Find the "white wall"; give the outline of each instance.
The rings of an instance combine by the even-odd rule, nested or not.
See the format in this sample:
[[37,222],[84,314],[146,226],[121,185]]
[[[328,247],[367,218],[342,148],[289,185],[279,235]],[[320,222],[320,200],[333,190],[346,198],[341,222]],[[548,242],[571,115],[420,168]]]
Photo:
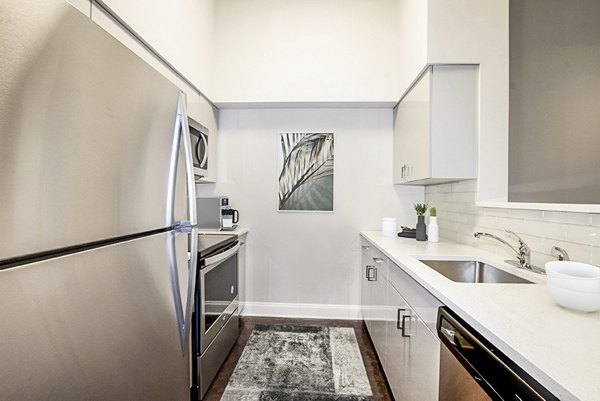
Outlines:
[[489,232],[507,239],[511,243],[504,230],[509,229],[519,234],[532,250],[532,263],[542,267],[548,261],[557,259],[550,254],[551,247],[556,245],[565,249],[570,255],[572,260],[600,265],[600,214],[559,212],[555,211],[529,210],[477,207],[475,202],[477,197],[476,180],[471,180],[450,184],[446,184],[426,187],[425,202],[437,207],[440,236],[461,243],[489,250],[507,258],[515,258],[514,254],[505,246],[496,241],[484,238],[475,239],[473,235],[475,231]]
[[105,4],[115,12],[134,30],[208,97],[212,98],[212,60],[214,40],[213,34],[214,26],[214,6],[215,0],[147,0],[142,2],[127,0],[104,0]]
[[397,35],[394,47],[392,50],[398,53],[400,57],[398,73],[398,98],[407,91],[410,85],[424,68],[428,62],[428,1],[424,0],[398,0],[398,18]]
[[[360,301],[359,277],[360,261],[359,229],[380,229],[381,218],[385,216],[397,216],[399,224],[415,225],[413,203],[423,201],[423,187],[393,187],[392,182],[392,111],[379,109],[248,109],[244,110],[220,110],[219,175],[217,184],[197,185],[199,196],[228,195],[233,207],[241,211],[240,224],[250,228],[248,239],[247,281],[248,311],[253,309],[252,303],[269,303],[257,309],[261,313],[332,317],[358,317],[358,308],[338,307],[334,305],[357,305]],[[277,188],[278,178],[277,163],[279,132],[334,132],[335,140],[334,213],[277,213]],[[315,308],[300,304],[321,304]],[[290,313],[290,304],[299,307]]]
[[398,84],[399,54],[394,50],[397,28],[397,0],[220,0],[215,3],[215,88],[213,101],[220,106],[228,103],[263,102],[382,102],[394,103],[399,99]]

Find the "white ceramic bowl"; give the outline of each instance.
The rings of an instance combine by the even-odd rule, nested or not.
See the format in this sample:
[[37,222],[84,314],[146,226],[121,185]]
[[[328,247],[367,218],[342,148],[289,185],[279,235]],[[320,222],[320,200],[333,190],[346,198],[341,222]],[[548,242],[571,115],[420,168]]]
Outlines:
[[600,309],[600,268],[587,264],[577,262],[565,261],[554,261],[546,263],[547,282],[547,286],[551,296],[558,304],[566,308],[584,312],[592,312]]

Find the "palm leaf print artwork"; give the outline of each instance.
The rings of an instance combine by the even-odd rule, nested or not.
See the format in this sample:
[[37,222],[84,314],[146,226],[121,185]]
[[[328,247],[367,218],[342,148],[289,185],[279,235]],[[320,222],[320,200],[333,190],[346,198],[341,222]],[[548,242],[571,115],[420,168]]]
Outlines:
[[279,187],[279,210],[312,211],[333,211],[334,146],[333,133],[280,133],[280,164]]

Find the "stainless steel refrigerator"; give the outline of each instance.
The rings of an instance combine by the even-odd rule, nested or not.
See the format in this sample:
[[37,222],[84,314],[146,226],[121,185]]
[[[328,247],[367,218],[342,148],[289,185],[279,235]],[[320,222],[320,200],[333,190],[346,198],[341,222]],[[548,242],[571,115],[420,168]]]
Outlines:
[[179,89],[77,10],[61,0],[1,0],[0,13],[0,400],[188,400],[190,388],[189,328],[196,262],[195,242],[187,239],[195,236],[195,191],[184,97]]

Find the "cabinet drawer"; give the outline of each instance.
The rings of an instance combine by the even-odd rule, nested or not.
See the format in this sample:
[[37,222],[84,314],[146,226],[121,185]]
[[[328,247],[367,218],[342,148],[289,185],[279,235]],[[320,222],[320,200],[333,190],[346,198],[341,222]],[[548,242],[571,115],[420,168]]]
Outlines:
[[374,267],[377,271],[377,277],[387,280],[388,272],[388,265],[391,263],[384,253],[379,250],[372,244],[367,240],[361,237],[361,242],[362,260],[363,266],[368,265]]
[[388,280],[393,287],[398,291],[433,334],[434,333],[437,337],[436,324],[438,308],[444,305],[411,277],[399,266],[390,261],[388,272]]

